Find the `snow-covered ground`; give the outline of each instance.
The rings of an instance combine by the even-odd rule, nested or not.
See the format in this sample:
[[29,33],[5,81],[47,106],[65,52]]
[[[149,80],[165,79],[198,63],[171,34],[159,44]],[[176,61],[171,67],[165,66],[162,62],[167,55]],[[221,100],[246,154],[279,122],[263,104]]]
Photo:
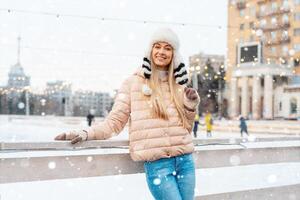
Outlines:
[[[53,141],[53,138],[60,133],[66,131],[80,129],[88,127],[84,118],[73,118],[53,117],[49,116],[45,117],[35,117],[33,116],[29,117],[19,116],[21,117],[15,116],[11,117],[3,114],[0,118],[0,141],[10,142],[25,141]],[[212,131],[213,138],[239,138],[240,134],[237,132],[220,132]],[[254,137],[275,137],[288,136],[284,134],[274,134],[276,135],[258,133],[254,134],[250,133]],[[128,139],[128,132],[126,128],[120,134],[112,139]],[[198,131],[198,138],[206,138],[206,133],[203,131]]]
[[[0,184],[0,188],[1,200],[64,200],[66,199],[79,200],[83,199],[88,200],[102,199],[109,200],[129,199],[140,200],[152,200],[151,194],[148,190],[145,179],[145,174],[141,173],[133,175],[122,175],[98,177],[57,180]],[[204,169],[198,169],[196,174],[196,189],[195,191],[197,195],[204,195],[222,193],[280,186],[300,184],[300,163],[280,163],[278,164],[248,165],[248,166],[229,167]]]

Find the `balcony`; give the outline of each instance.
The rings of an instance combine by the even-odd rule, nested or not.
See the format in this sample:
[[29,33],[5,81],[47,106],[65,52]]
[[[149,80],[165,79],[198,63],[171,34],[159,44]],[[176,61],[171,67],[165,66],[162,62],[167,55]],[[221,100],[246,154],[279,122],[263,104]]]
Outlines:
[[256,26],[255,29],[261,29],[265,32],[267,32],[283,29],[288,29],[290,27],[290,23],[288,22],[284,23],[275,25],[267,26],[264,27]]
[[272,40],[265,43],[265,46],[282,45],[281,44],[289,43],[290,41],[290,37],[288,36],[289,37],[280,38],[276,40],[272,41]]
[[256,13],[256,17],[259,19],[265,17],[274,16],[281,15],[285,14],[290,13],[290,8],[282,8],[280,9],[279,9],[275,11],[263,12],[265,13],[258,12]]
[[275,0],[257,0],[257,4],[262,4],[268,2],[277,1]]
[[268,1],[266,0],[257,0],[258,5],[259,4],[262,4]]

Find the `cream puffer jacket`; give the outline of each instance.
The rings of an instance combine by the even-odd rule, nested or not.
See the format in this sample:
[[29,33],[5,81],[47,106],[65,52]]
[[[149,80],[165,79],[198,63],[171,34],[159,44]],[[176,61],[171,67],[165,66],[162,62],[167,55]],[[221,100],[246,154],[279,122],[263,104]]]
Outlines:
[[[107,139],[121,132],[129,120],[129,147],[131,158],[135,161],[153,161],[162,158],[167,158],[193,152],[194,148],[192,140],[191,131],[194,119],[196,113],[189,110],[191,109],[185,109],[185,114],[188,120],[189,124],[188,128],[184,128],[182,121],[174,103],[171,102],[170,89],[168,84],[167,77],[160,80],[161,86],[164,96],[165,105],[167,105],[167,112],[169,117],[169,121],[151,116],[151,111],[150,96],[145,95],[142,90],[142,88],[146,81],[140,69],[137,72],[125,80],[118,92],[115,102],[111,111],[104,121],[91,127],[88,131],[88,140],[100,140]],[[184,94],[184,87],[179,85],[178,86],[178,91],[182,94],[183,104],[188,108],[195,109],[199,102],[199,97],[194,101],[187,99]]]

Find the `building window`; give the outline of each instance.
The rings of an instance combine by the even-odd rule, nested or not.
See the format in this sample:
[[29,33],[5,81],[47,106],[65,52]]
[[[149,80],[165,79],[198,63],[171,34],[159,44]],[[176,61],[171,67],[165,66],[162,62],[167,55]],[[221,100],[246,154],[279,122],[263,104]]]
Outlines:
[[271,50],[272,54],[276,54],[276,47],[271,47]]
[[294,67],[296,67],[300,66],[300,59],[299,58],[295,58],[297,59],[294,59]]
[[283,8],[284,10],[288,10],[289,8],[289,1],[288,0],[284,0],[283,3]]
[[273,41],[276,40],[276,34],[277,36],[276,32],[272,31],[271,34],[271,38]]
[[254,22],[250,22],[249,24],[249,28],[252,29],[254,29]]
[[240,12],[240,17],[244,17],[245,15],[245,9],[241,9]]
[[278,7],[276,2],[273,2],[271,5],[271,11],[274,12],[276,11]]
[[250,9],[250,15],[254,17],[255,15],[256,17],[256,7],[254,6],[253,5]]
[[282,61],[280,63],[285,65],[289,63],[286,61],[288,60],[284,59],[279,60]]
[[294,44],[294,48],[295,52],[299,52],[300,50],[300,43],[296,43],[298,44]]
[[294,31],[294,36],[299,36],[300,34],[300,28],[295,28]]
[[282,39],[286,40],[287,38],[288,40],[289,34],[288,36],[288,31],[286,30],[285,29],[282,33]]
[[262,19],[260,22],[260,27],[263,28],[265,27],[267,22],[266,23],[266,19]]
[[297,112],[297,99],[296,98],[292,98],[290,101],[290,114],[296,114]]
[[260,14],[263,15],[265,13],[266,9],[266,5],[262,5],[260,8]]
[[287,47],[286,45],[282,47],[282,53],[285,55],[287,55],[288,51],[288,45]]
[[297,13],[294,13],[294,20],[296,21],[300,21],[300,13],[299,12],[295,12]]
[[276,25],[277,24],[277,20],[276,17],[272,17],[271,22],[272,25]]
[[288,24],[289,22],[289,18],[287,14],[284,14],[282,17],[282,23],[284,24]]
[[240,24],[240,30],[244,30],[244,24]]
[[249,38],[250,43],[251,42],[254,41],[254,36],[252,34]]

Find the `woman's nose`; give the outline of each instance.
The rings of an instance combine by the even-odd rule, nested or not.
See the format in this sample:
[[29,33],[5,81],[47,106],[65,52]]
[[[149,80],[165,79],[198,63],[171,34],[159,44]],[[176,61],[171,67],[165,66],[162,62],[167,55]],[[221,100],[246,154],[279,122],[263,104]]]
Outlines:
[[165,54],[165,50],[162,48],[160,48],[158,52],[161,54]]

